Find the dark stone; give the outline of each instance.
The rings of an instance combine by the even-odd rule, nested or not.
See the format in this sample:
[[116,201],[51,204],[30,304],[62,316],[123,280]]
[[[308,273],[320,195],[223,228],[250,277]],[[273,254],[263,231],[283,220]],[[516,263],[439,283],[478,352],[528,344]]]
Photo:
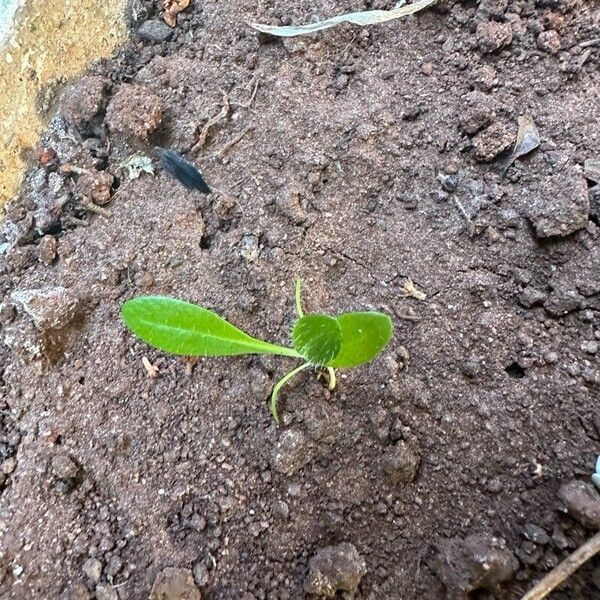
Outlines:
[[544,545],[549,544],[550,538],[544,529],[532,523],[526,523],[523,529],[523,533],[526,538],[532,542],[539,545]]
[[157,19],[149,19],[151,20],[144,21],[137,31],[140,39],[156,43],[159,43],[167,40],[173,33],[173,29],[168,26],[164,21]]
[[593,485],[582,481],[574,480],[562,485],[558,492],[558,497],[565,505],[569,514],[585,527],[595,530],[600,529],[600,495]]

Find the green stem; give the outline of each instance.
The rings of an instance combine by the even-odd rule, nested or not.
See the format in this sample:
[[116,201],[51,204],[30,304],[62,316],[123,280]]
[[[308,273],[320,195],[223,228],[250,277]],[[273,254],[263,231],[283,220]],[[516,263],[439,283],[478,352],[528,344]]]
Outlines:
[[[257,353],[265,353],[296,358],[302,358],[300,354],[294,349],[267,342],[263,342],[259,340],[263,345],[259,351],[257,347]],[[254,352],[249,351],[249,354]]]
[[304,315],[302,308],[301,301],[301,280],[299,277],[296,279],[295,294],[296,309],[299,318],[302,318]]
[[273,389],[271,397],[271,411],[274,419],[277,424],[279,424],[279,421],[277,413],[277,401],[279,393],[282,387],[292,378],[301,371],[311,366],[309,363],[305,363],[296,368],[287,374],[276,383]]

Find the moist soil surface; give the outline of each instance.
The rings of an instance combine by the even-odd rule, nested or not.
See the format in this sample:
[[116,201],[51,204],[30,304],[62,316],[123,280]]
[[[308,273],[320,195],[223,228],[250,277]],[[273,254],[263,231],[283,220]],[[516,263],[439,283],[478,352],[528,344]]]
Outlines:
[[[393,8],[394,2],[261,0],[193,2],[172,30],[163,28],[159,6],[137,0],[131,11],[132,41],[66,91],[3,227],[0,262],[0,413],[0,594],[2,598],[127,599],[143,598],[284,599],[328,597],[373,599],[516,598],[600,528],[600,499],[589,481],[600,446],[600,261],[599,4],[574,0],[444,1],[412,17],[365,29],[343,25],[319,34],[283,40],[255,33],[244,21],[297,24],[353,10]],[[268,397],[273,384],[297,363],[282,357],[202,358],[197,364],[151,349],[126,331],[119,316],[122,302],[137,295],[166,294],[208,306],[257,337],[287,344],[294,319],[294,277],[303,279],[305,311],[375,310],[388,312],[396,323],[393,341],[373,364],[338,373],[339,385],[330,393],[314,372],[305,371],[282,390],[279,428],[269,414]],[[137,152],[151,154],[153,146],[172,148],[199,165],[213,193],[188,191],[161,168],[131,180],[122,163]],[[552,596],[557,599],[600,598],[600,563],[591,561]],[[523,116],[531,118],[539,132],[540,146],[511,164],[507,160]],[[142,357],[160,370],[151,378]]]

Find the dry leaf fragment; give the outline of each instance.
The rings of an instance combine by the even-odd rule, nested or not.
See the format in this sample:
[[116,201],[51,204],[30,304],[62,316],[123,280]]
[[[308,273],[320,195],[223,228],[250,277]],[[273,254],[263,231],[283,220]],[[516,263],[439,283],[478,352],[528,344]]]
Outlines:
[[194,367],[198,364],[199,360],[200,359],[196,356],[187,356],[189,357],[184,357],[183,360],[185,364],[186,372],[187,376],[192,376]]
[[289,37],[317,32],[333,27],[341,23],[349,23],[361,26],[365,26],[382,23],[418,12],[438,1],[436,0],[419,0],[411,5],[399,6],[390,10],[373,10],[349,13],[330,18],[323,21],[297,26],[273,26],[257,23],[248,23],[250,27],[263,33],[283,37]]
[[404,284],[403,290],[405,297],[412,297],[418,300],[423,301],[427,298],[426,294],[415,287],[414,284],[409,277]]
[[503,176],[507,172],[508,168],[519,158],[531,152],[540,146],[540,137],[539,132],[532,118],[528,116],[523,116],[518,118],[518,127],[517,138],[513,149],[510,155],[502,167]]
[[159,375],[160,372],[158,368],[150,362],[148,358],[144,356],[142,359],[143,366],[144,366],[150,379],[156,379]]
[[177,15],[188,7],[190,3],[190,0],[164,0],[164,5],[165,11],[163,15],[164,21],[171,27],[175,27],[177,24]]
[[147,156],[139,153],[131,156],[121,165],[127,169],[129,179],[138,179],[143,172],[155,176],[154,166],[151,159]]

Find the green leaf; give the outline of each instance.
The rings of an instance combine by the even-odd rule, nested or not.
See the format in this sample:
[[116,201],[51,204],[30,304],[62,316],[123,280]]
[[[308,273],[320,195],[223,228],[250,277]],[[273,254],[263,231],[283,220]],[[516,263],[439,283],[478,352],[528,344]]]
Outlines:
[[342,314],[336,318],[341,330],[341,346],[339,351],[327,366],[335,368],[347,368],[357,366],[372,361],[391,340],[393,333],[393,325],[389,316],[376,312],[352,312]]
[[137,336],[150,345],[173,354],[192,356],[225,356],[245,354],[273,354],[296,357],[300,356],[295,350],[272,344],[251,337],[213,312],[197,305],[167,297],[147,296],[128,300],[122,307],[122,317],[127,327]]
[[411,4],[399,7],[389,10],[374,10],[349,13],[330,18],[320,22],[307,24],[298,26],[273,26],[256,23],[249,23],[250,27],[263,33],[283,37],[290,37],[299,35],[312,33],[330,28],[342,23],[346,22],[362,26],[381,23],[409,15],[424,9],[438,0],[419,0]]
[[337,320],[330,316],[318,314],[310,314],[302,317],[295,324],[292,335],[294,347],[300,355],[313,365],[324,366],[337,355],[341,346],[341,330]]

